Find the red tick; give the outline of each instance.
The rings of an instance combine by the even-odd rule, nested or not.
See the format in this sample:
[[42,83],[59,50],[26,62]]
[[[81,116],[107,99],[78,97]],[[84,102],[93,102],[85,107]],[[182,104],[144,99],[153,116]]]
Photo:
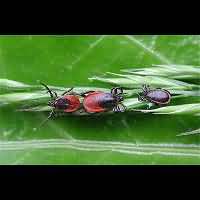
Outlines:
[[81,95],[84,96],[83,105],[84,108],[86,112],[91,113],[96,113],[108,111],[112,110],[115,112],[121,112],[125,111],[126,107],[122,104],[123,99],[124,99],[122,95],[123,93],[123,89],[119,87],[115,87],[117,88],[112,88],[110,93],[108,93],[100,91],[90,91],[83,94]]
[[74,88],[68,89],[70,90],[64,92],[61,96],[58,96],[56,92],[49,89],[49,88],[46,84],[42,83],[41,83],[46,89],[47,91],[50,95],[51,99],[48,103],[48,105],[52,107],[52,110],[48,117],[46,121],[52,117],[54,114],[55,116],[55,111],[61,111],[67,113],[71,113],[77,111],[81,106],[81,104],[78,96],[74,94],[69,94],[73,89]]

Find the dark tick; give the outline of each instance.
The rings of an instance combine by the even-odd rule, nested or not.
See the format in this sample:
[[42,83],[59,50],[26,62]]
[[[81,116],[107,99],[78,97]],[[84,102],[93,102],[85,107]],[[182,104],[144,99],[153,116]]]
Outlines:
[[160,88],[154,89],[150,89],[150,87],[146,85],[143,85],[142,92],[138,94],[138,100],[141,101],[147,101],[155,104],[156,105],[162,106],[165,105],[169,104],[171,99],[171,95],[170,92],[164,89]]

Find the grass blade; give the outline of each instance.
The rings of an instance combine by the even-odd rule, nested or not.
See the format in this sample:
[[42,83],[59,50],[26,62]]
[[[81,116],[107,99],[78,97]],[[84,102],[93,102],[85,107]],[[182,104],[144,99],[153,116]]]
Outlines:
[[169,77],[173,79],[200,79],[200,66],[182,65],[154,65],[153,63],[152,67],[140,68],[128,69],[122,70],[120,71],[125,72],[137,75],[148,76],[158,76]]
[[193,135],[200,134],[200,128],[192,131],[185,132],[178,135],[176,136],[184,136]]
[[163,107],[149,110],[135,110],[133,111],[137,111],[145,113],[162,114],[199,114],[200,112],[200,103],[193,103],[195,104],[190,104],[176,105]]
[[199,85],[186,83],[182,81],[175,80],[163,77],[155,76],[143,76],[135,75],[119,74],[107,72],[111,75],[118,76],[117,78],[115,77],[108,78],[100,77],[92,77],[88,80],[95,81],[93,80],[111,84],[118,85],[128,88],[142,88],[140,87],[144,84],[150,85],[153,87],[163,87],[166,89],[185,90],[190,90],[199,89],[200,87]]

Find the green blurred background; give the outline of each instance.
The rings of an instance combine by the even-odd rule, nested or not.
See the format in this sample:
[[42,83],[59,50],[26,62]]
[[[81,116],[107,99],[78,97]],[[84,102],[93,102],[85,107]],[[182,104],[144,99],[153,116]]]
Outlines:
[[[0,107],[0,140],[4,142],[14,141],[19,146],[26,142],[30,141],[30,144],[36,144],[37,148],[32,147],[19,150],[9,148],[2,150],[0,145],[0,164],[200,164],[200,156],[191,154],[185,155],[176,153],[179,148],[186,148],[190,147],[200,152],[199,146],[200,136],[196,135],[188,137],[176,137],[177,134],[199,128],[199,118],[188,115],[173,116],[169,115],[130,114],[124,113],[117,115],[103,116],[99,117],[93,116],[68,116],[57,118],[49,122],[39,130],[34,131],[34,128],[43,120],[47,117],[47,113],[29,113],[15,112],[15,108],[5,107]],[[22,82],[29,84],[36,85],[38,79],[50,85],[69,87],[84,86],[105,87],[110,88],[111,86],[106,84],[93,82],[89,81],[88,78],[94,76],[103,74],[108,71],[119,73],[120,69],[125,69],[137,67],[149,67],[153,64],[177,64],[200,65],[200,36],[0,36],[0,78],[4,78]],[[57,147],[55,144],[63,141],[72,141],[72,144]],[[130,148],[125,146],[129,144],[142,146],[139,148]],[[54,145],[49,145],[43,149],[44,141],[47,143],[53,141]],[[170,153],[166,153],[169,147],[171,148]]]

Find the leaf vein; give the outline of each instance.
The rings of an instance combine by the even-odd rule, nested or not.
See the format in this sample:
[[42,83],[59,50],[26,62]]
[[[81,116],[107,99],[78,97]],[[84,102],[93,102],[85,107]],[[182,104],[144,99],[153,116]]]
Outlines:
[[158,52],[147,46],[142,42],[138,40],[138,39],[133,36],[127,35],[124,36],[128,39],[133,43],[142,48],[147,52],[156,58],[160,61],[161,61],[166,64],[171,64],[171,61],[165,57],[165,56]]

